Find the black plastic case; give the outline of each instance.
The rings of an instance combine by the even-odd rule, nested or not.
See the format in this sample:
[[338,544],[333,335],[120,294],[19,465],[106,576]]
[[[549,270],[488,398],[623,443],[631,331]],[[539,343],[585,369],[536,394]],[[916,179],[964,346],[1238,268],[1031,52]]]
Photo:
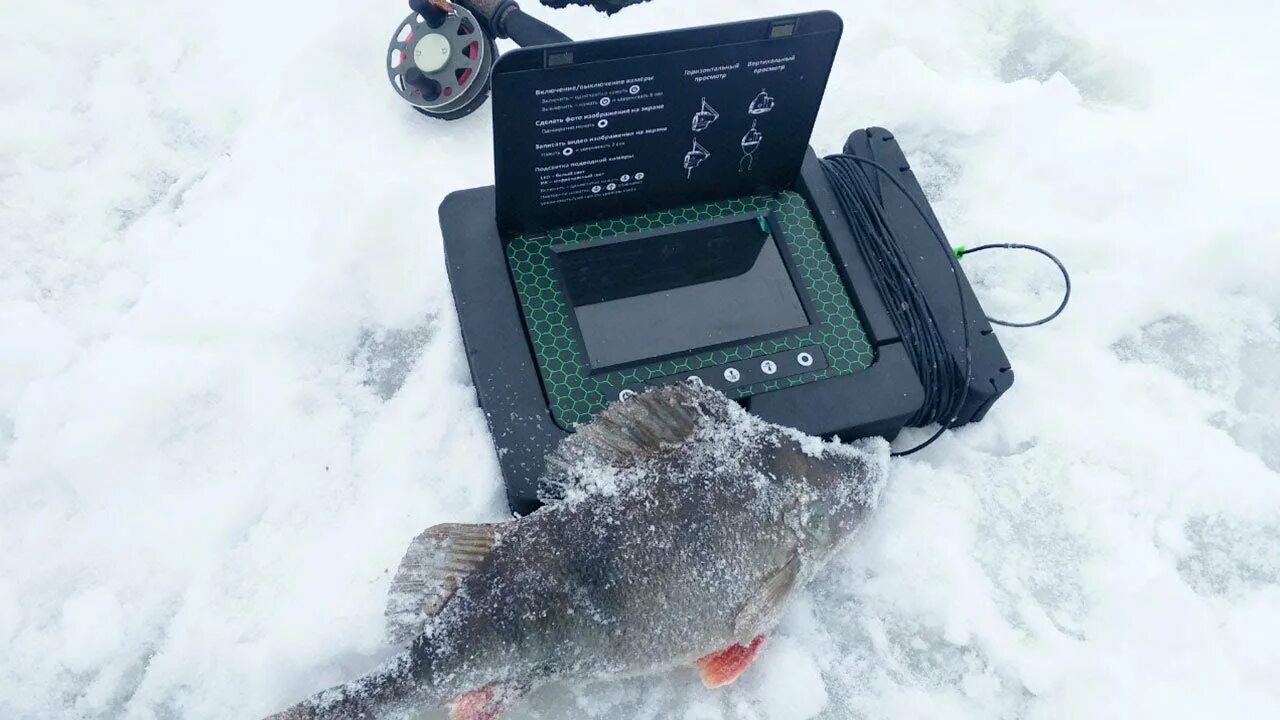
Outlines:
[[[924,402],[924,390],[871,278],[868,267],[814,152],[807,145],[842,26],[834,13],[809,14],[609,40],[534,48],[509,54],[496,65],[494,83],[496,174],[501,190],[490,187],[454,192],[439,208],[446,260],[472,377],[493,438],[512,510],[523,515],[535,510],[546,457],[569,433],[554,421],[509,264],[506,244],[518,235],[606,216],[669,209],[673,196],[684,205],[753,193],[799,192],[812,212],[876,356],[873,365],[861,371],[751,395],[739,401],[760,418],[821,437],[896,436]],[[688,119],[711,84],[691,85],[688,70],[673,72],[671,59],[705,51],[696,68],[743,59],[743,68],[759,67],[763,56],[787,63],[762,93],[794,115],[776,114],[762,127],[782,150],[757,164],[759,183],[744,183],[738,162],[730,169],[709,165],[697,182],[652,165],[653,181],[639,191],[595,198],[578,188],[570,202],[558,205],[546,201],[547,164],[559,162],[542,124],[561,108],[533,104],[565,88],[593,90],[633,72],[638,82],[625,82],[617,100],[600,107],[625,107],[629,98],[657,97],[680,108],[678,113],[666,106],[662,139],[647,136],[632,149],[637,164],[658,156],[679,161],[690,133],[701,133]],[[956,426],[979,420],[1014,380],[1008,362],[954,256],[942,247],[902,190],[873,174],[890,228],[910,257],[928,302],[962,366],[966,337],[972,351],[972,384]],[[845,150],[890,168],[936,225],[928,204],[893,135],[876,127],[854,132]],[[760,77],[752,73],[749,86],[729,75],[738,121],[757,125],[747,113],[761,108],[746,103]],[[575,115],[570,120],[625,120],[625,115]],[[961,327],[961,301],[967,305],[969,327]]]
[[[489,423],[513,511],[524,515],[538,508],[537,489],[547,454],[569,434],[553,423],[524,325],[496,223],[494,187],[453,192],[440,207],[446,257],[467,355],[479,401]],[[923,401],[923,390],[901,344],[901,340],[873,286],[869,272],[815,155],[810,151],[795,187],[824,220],[824,231],[879,354],[875,366],[861,373],[754,396],[744,403],[752,414],[818,436],[840,436],[847,439],[877,435],[894,438]],[[973,377],[968,402],[956,426],[980,420],[994,401],[1010,387],[1014,378],[1007,359],[954,257],[942,250],[909,201],[890,182],[880,181],[885,212],[894,233],[911,256],[929,302],[943,328],[955,328],[949,338],[958,359],[962,357],[965,331],[972,345]],[[926,210],[929,206],[895,139],[886,129],[874,128],[853,133],[846,151],[900,170],[899,178]],[[965,302],[969,303],[970,326],[962,332],[952,268],[960,273]]]

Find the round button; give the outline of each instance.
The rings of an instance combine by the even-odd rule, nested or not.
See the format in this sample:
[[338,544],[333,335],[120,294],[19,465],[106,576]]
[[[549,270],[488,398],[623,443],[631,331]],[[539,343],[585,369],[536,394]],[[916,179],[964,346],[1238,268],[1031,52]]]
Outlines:
[[637,393],[630,389],[623,389],[619,394],[619,401],[625,401],[629,400],[637,395]]
[[741,375],[737,369],[733,368],[729,368],[724,371],[723,376],[726,381],[733,383],[740,381]]
[[806,352],[802,352],[797,355],[797,362],[804,367],[811,367],[814,363],[814,359],[812,355]]
[[768,375],[772,375],[776,373],[778,369],[776,363],[770,360],[765,360],[760,364],[761,371]]
[[690,375],[687,379],[687,381],[693,384],[698,385],[703,385],[704,381],[697,375]]

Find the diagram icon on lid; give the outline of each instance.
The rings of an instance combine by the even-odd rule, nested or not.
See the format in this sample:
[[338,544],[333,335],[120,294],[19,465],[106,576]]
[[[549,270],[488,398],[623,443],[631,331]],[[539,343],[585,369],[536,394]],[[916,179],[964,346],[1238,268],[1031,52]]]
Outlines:
[[715,121],[719,119],[720,115],[703,97],[700,110],[693,116],[692,125],[693,132],[702,132],[711,126]]
[[739,167],[739,172],[742,173],[750,171],[754,164],[755,154],[764,139],[764,136],[757,127],[757,121],[753,120],[751,127],[742,138],[741,143],[743,154]]
[[695,139],[691,151],[685,154],[683,166],[687,171],[688,178],[691,179],[693,170],[695,169],[711,156],[711,153]]
[[762,90],[750,104],[749,111],[750,115],[761,115],[771,112],[775,106],[775,100],[766,90]]

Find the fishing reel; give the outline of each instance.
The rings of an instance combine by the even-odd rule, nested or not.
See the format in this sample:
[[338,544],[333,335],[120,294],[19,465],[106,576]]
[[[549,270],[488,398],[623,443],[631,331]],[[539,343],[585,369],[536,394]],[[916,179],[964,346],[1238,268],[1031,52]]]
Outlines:
[[449,121],[465,117],[483,105],[489,96],[493,68],[497,58],[495,39],[510,39],[522,47],[571,42],[568,36],[523,12],[514,0],[409,0],[411,12],[398,26],[387,50],[388,77],[397,94],[425,116]]

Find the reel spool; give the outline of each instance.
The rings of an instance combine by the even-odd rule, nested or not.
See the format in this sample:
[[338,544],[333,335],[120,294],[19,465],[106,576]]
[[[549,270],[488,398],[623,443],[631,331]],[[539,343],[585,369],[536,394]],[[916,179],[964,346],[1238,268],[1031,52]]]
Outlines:
[[498,56],[494,38],[509,38],[522,47],[572,42],[568,36],[522,11],[514,0],[410,0],[411,13],[399,26],[388,47],[387,58],[388,76],[397,93],[423,115],[444,120],[455,120],[470,114],[483,105],[489,95],[492,70]]
[[414,11],[399,25],[387,50],[388,76],[398,95],[424,115],[445,120],[454,120],[468,115],[483,105],[488,96],[492,69],[496,56],[496,46],[480,21],[472,11],[456,3],[447,11],[425,0],[410,2]]

